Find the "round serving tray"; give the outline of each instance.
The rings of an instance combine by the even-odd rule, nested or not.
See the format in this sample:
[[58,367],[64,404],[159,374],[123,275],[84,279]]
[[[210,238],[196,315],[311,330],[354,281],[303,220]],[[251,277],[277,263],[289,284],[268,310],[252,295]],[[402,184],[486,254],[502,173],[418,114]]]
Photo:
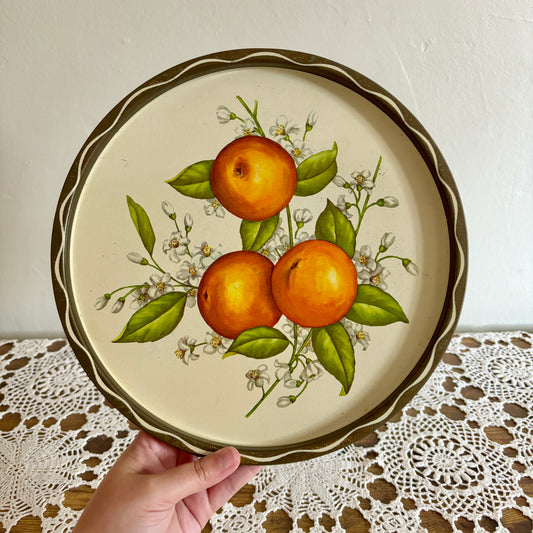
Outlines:
[[[238,448],[244,462],[267,464],[301,460],[327,453],[360,439],[400,410],[430,376],[444,351],[457,323],[465,288],[467,244],[463,211],[453,178],[438,148],[423,127],[399,101],[369,79],[337,63],[309,54],[280,50],[254,49],[222,52],[191,60],[161,73],[130,93],[105,117],[85,142],[67,177],[58,203],[52,239],[52,271],[56,302],[67,337],[85,371],[110,402],[138,426],[170,444],[199,455],[230,444]],[[208,316],[198,308],[198,286],[207,269],[228,253],[245,250],[268,258],[274,265],[294,245],[315,239],[332,243],[351,259],[358,277],[357,294],[346,315],[330,324],[331,303],[324,307],[324,322],[312,328],[296,325],[283,315],[277,323],[260,323],[233,337],[223,328],[224,304]],[[249,135],[275,140],[293,159],[297,177],[295,193],[287,207],[265,220],[250,221],[229,211],[227,201],[216,200],[211,185],[211,170],[218,153],[234,139]],[[265,303],[253,287],[245,292],[244,315],[260,315]],[[310,300],[322,303],[330,274],[309,284]],[[239,254],[243,272],[249,272],[246,254]],[[300,296],[281,292],[298,304]],[[272,202],[277,193],[256,201]],[[350,299],[341,291],[335,298]]]

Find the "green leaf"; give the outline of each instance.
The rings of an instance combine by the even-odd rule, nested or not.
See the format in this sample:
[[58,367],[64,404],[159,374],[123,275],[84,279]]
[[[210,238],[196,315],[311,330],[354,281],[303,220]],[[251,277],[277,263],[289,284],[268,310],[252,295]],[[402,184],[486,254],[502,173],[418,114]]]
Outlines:
[[156,238],[149,218],[145,210],[129,196],[127,196],[127,202],[131,218],[134,224],[146,250],[152,255]]
[[281,353],[288,347],[289,341],[283,333],[274,328],[263,326],[259,326],[244,331],[236,338],[228,349],[223,358],[229,357],[231,355],[239,354],[256,359],[264,359],[272,357]]
[[381,289],[372,285],[359,285],[356,297],[354,303],[345,317],[359,324],[371,326],[382,326],[397,322],[402,322],[409,323],[409,321],[400,305],[392,296]]
[[183,317],[187,294],[180,292],[170,292],[159,297],[151,301],[134,313],[125,327],[118,337],[112,341],[116,343],[137,342],[151,342],[156,341],[164,337],[173,331],[179,323]]
[[317,239],[328,241],[337,245],[345,251],[350,258],[354,256],[356,238],[354,229],[352,224],[346,216],[328,199],[326,207],[322,213],[318,217],[315,229],[315,234]]
[[260,221],[251,221],[243,220],[240,227],[240,232],[243,250],[258,251],[265,245],[272,236],[277,227],[279,219],[279,213],[268,219]]
[[212,190],[210,180],[212,167],[215,160],[205,160],[193,164],[189,166],[172,179],[167,181],[172,187],[185,196],[201,199],[209,199],[215,196]]
[[337,175],[337,167],[336,158],[338,151],[337,144],[334,142],[332,149],[323,151],[313,155],[303,161],[297,168],[297,185],[295,195],[300,196],[309,196],[317,193],[329,184],[332,179]]
[[343,388],[344,394],[348,393],[352,385],[355,373],[355,358],[352,343],[348,334],[340,322],[330,325],[312,330],[312,340],[313,348],[318,359],[324,368],[340,382]]

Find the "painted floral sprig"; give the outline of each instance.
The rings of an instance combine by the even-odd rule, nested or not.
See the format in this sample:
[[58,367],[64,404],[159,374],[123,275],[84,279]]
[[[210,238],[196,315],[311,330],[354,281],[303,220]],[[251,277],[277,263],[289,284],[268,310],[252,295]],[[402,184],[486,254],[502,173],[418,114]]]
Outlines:
[[[384,264],[398,260],[409,274],[417,275],[420,269],[412,260],[391,252],[397,238],[390,232],[384,233],[373,255],[370,244],[358,245],[358,238],[366,215],[370,209],[399,207],[399,201],[395,196],[374,197],[376,184],[381,172],[382,160],[380,156],[373,171],[367,169],[351,171],[348,179],[339,175],[337,163],[338,145],[333,141],[331,149],[313,153],[306,138],[317,124],[318,116],[313,110],[309,113],[303,128],[281,114],[268,129],[262,126],[258,113],[258,100],[251,107],[238,95],[237,100],[246,114],[242,116],[225,105],[217,107],[216,116],[220,124],[236,123],[235,132],[237,137],[253,135],[270,138],[280,144],[293,158],[297,176],[295,196],[308,197],[335,186],[346,190],[334,203],[330,199],[317,217],[307,208],[291,209],[290,201],[285,208],[284,218],[280,212],[267,219],[255,221],[242,220],[240,227],[242,250],[257,252],[276,262],[298,244],[314,239],[330,242],[343,250],[353,262],[359,283],[355,300],[345,316],[337,322],[320,327],[305,328],[284,317],[278,327],[258,326],[241,332],[235,339],[227,339],[215,331],[208,331],[202,343],[187,335],[179,338],[174,355],[185,364],[198,359],[201,353],[218,354],[224,357],[241,356],[262,361],[244,374],[248,391],[260,391],[260,397],[245,415],[250,417],[280,385],[287,391],[276,399],[276,406],[283,408],[293,405],[316,380],[330,373],[341,385],[341,396],[349,393],[355,374],[355,348],[368,350],[371,340],[368,328],[409,321],[400,304],[388,291],[386,278],[391,274]],[[201,278],[208,267],[223,254],[204,241],[193,247],[190,237],[194,222],[189,214],[185,215],[182,229],[178,225],[176,212],[168,201],[162,202],[162,210],[175,226],[163,243],[162,250],[168,261],[180,265],[174,275],[161,267],[154,257],[155,236],[148,215],[140,205],[127,196],[130,215],[147,253],[129,252],[128,260],[156,271],[144,283],[122,286],[98,298],[95,308],[102,309],[115,294],[120,294],[111,310],[119,313],[128,297],[137,309],[114,342],[139,342],[156,341],[173,332],[181,321],[186,307],[194,307]],[[189,165],[167,183],[181,195],[204,201],[204,215],[222,219],[226,214],[225,208],[215,196],[211,187],[211,170],[215,160],[204,160]],[[275,360],[271,369],[265,362],[268,358]]]
[[[371,201],[382,162],[381,156],[373,172],[366,170],[352,171],[348,180],[337,174],[336,158],[337,148],[313,156],[309,148],[304,145],[307,135],[317,123],[317,115],[313,111],[308,115],[302,138],[295,138],[303,129],[281,114],[268,130],[270,136],[289,151],[298,165],[299,178],[306,176],[313,185],[304,195],[316,194],[331,182],[346,189],[350,196],[340,195],[335,206],[329,201],[317,221],[314,234],[301,233],[302,240],[317,238],[328,240],[340,246],[354,260],[360,284],[359,292],[351,309],[341,322],[322,329],[321,335],[308,332],[304,340],[299,333],[302,328],[296,324],[284,324],[293,331],[292,340],[285,335],[285,341],[292,345],[291,361],[284,363],[276,362],[276,379],[271,382],[264,364],[247,372],[249,389],[261,389],[261,398],[247,415],[251,415],[280,382],[289,388],[302,388],[293,394],[280,397],[276,405],[286,407],[296,402],[309,383],[304,372],[298,380],[292,375],[307,364],[317,368],[321,367],[320,359],[326,362],[326,370],[334,374],[332,360],[354,359],[348,347],[344,353],[328,354],[320,345],[320,339],[343,341],[348,337],[352,346],[360,346],[366,351],[370,342],[370,335],[364,326],[381,326],[396,322],[409,322],[398,302],[387,291],[386,277],[390,274],[381,261],[399,259],[410,274],[418,274],[418,268],[410,259],[391,254],[383,255],[393,244],[395,237],[392,233],[386,233],[380,243],[378,253],[372,257],[370,245],[355,246],[366,214],[372,208],[396,208],[399,204],[398,199],[390,195]],[[241,223],[241,235],[244,249],[258,251],[275,261],[299,242],[298,236],[304,225],[312,220],[313,216],[309,210],[298,210],[292,218],[289,204],[286,209],[287,230],[283,229],[279,218],[253,224]],[[266,135],[258,117],[258,101],[254,102],[253,111],[241,97],[236,97],[251,117],[246,120],[226,106],[218,106],[217,117],[220,123],[226,124],[233,120],[241,122],[236,129],[237,135]],[[298,355],[310,347],[323,356],[316,360],[308,358],[303,362]],[[353,379],[353,371],[351,375],[335,376],[343,383],[342,394],[346,393]],[[258,332],[257,353],[240,353],[249,357],[258,357],[261,352],[262,333]],[[258,376],[255,387],[251,386],[250,376]],[[323,373],[311,372],[312,379],[318,379]],[[228,351],[238,348],[238,342],[233,342]],[[247,227],[255,238],[247,238]],[[357,214],[354,225],[349,220]],[[280,376],[280,368],[284,369],[284,376]],[[243,332],[248,339],[251,332]]]
[[[204,240],[195,246],[190,238],[194,224],[192,216],[187,212],[183,218],[183,228],[178,225],[176,212],[170,202],[164,200],[161,205],[162,211],[170,220],[173,227],[168,238],[163,240],[161,250],[169,263],[168,269],[164,269],[155,258],[155,249],[156,237],[149,217],[143,207],[128,196],[127,203],[130,216],[147,254],[132,251],[127,254],[128,260],[142,267],[155,270],[145,282],[121,286],[100,296],[96,301],[95,306],[97,310],[103,309],[114,295],[119,295],[112,307],[112,313],[118,313],[123,309],[126,299],[130,301],[130,308],[136,310],[122,331],[112,342],[154,342],[171,333],[182,319],[186,307],[191,308],[196,305],[199,279],[205,271],[222,253]],[[184,354],[180,357],[183,346],[179,346],[176,355],[187,363],[194,351],[184,360]],[[174,274],[169,273],[173,268],[169,265],[174,265]]]

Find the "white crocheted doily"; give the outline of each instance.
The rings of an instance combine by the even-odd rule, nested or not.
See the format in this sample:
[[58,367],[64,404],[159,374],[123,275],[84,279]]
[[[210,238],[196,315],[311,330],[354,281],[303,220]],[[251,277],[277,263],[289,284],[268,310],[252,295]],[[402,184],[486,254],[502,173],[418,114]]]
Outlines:
[[[268,515],[281,509],[292,523],[292,533],[303,532],[302,518],[307,521],[306,532],[345,532],[345,515],[356,511],[369,525],[369,532],[427,532],[425,518],[428,512],[438,513],[456,533],[462,531],[458,524],[467,522],[475,533],[490,531],[507,531],[502,519],[506,510],[514,510],[533,520],[533,498],[530,491],[533,475],[533,364],[532,335],[522,332],[462,334],[454,337],[445,356],[422,390],[399,415],[364,441],[364,446],[353,445],[332,454],[304,462],[264,468],[251,483],[255,489],[251,503],[238,507],[229,502],[211,520],[212,531],[263,532]],[[137,432],[119,412],[108,406],[84,373],[69,346],[62,340],[0,341],[0,416],[11,429],[0,432],[0,524],[9,532],[21,517],[32,515],[41,519],[43,532],[70,532],[81,511],[72,510],[65,502],[64,493],[83,485],[94,489]],[[504,428],[505,442],[494,442],[494,428]]]

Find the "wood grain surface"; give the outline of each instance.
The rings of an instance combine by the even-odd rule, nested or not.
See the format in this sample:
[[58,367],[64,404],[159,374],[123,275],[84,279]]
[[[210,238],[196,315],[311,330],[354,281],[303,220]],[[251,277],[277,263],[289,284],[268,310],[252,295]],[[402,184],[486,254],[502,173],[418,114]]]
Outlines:
[[[81,485],[64,492],[63,505],[76,510],[83,510],[94,491],[85,483],[92,480],[93,473],[82,476]],[[505,509],[503,513],[502,524],[512,533],[531,533],[533,529],[533,522],[516,509]],[[358,510],[346,508],[340,519],[341,524],[348,533],[366,533],[370,531],[370,524]],[[452,532],[452,525],[435,511],[422,511],[420,515],[423,526],[431,533]],[[269,514],[264,525],[268,533],[286,533],[292,528],[292,519],[283,511],[277,511]],[[372,497],[387,504],[398,497],[395,487],[384,480],[378,479],[368,488]],[[42,531],[40,518],[26,515],[11,529],[11,533],[37,533]],[[485,432],[488,438],[500,444],[508,444],[511,440],[511,435],[505,428],[496,426],[486,428]],[[231,502],[238,507],[246,505],[253,501],[254,486],[248,484],[232,498]],[[21,422],[20,416],[9,411],[0,416],[0,431],[10,431]],[[79,430],[85,422],[85,415],[71,415],[60,422],[63,430]],[[369,449],[377,443],[379,430],[359,441],[357,445],[368,448],[370,453],[375,453]],[[533,479],[524,476],[519,484],[527,497],[533,497]],[[460,517],[454,526],[465,533],[474,532],[474,524]],[[517,405],[506,404],[505,409],[514,418],[524,417],[523,409]],[[497,522],[485,516],[479,524],[488,532],[496,531]],[[309,531],[314,522],[304,515],[297,523],[304,531]],[[450,419],[460,419],[461,415],[459,410],[449,407],[442,412]],[[480,391],[474,387],[467,387],[464,391],[465,397],[472,399],[479,397]],[[329,532],[335,523],[330,517],[323,515],[319,522]],[[105,454],[106,444],[95,439],[91,444],[97,454],[100,450]],[[54,516],[59,510],[57,506],[49,505],[44,516]],[[400,501],[406,509],[415,509],[415,503],[407,498]],[[360,497],[359,504],[362,509],[370,508],[370,501]],[[445,354],[444,361],[453,365],[457,356],[450,354]],[[265,502],[256,502],[257,511],[263,511],[267,508]],[[516,461],[513,467],[521,473],[525,467]],[[517,453],[510,447],[504,452],[510,457]],[[17,364],[14,360],[10,371],[17,371]],[[517,501],[518,506],[527,506],[527,501]],[[94,458],[89,460],[88,467],[94,466],[90,461],[100,461]],[[211,532],[211,526],[204,527],[204,532]],[[5,529],[0,524],[0,533],[5,533]],[[391,421],[400,419],[400,413]],[[381,468],[375,464],[372,468]],[[49,426],[55,422],[51,420]]]
[[[504,510],[502,523],[512,533],[532,533],[532,521],[515,509]],[[369,533],[370,525],[358,510],[346,508],[340,520],[342,526],[350,533]],[[82,510],[89,500],[93,492],[89,485],[82,484],[64,493],[64,505],[76,510]],[[268,515],[264,526],[268,533],[287,533],[292,527],[292,519],[283,511],[277,511]],[[422,511],[421,516],[423,526],[432,533],[444,533],[453,532],[450,523],[437,513],[430,511]],[[397,495],[393,486],[382,480],[377,480],[369,489],[372,497],[386,503],[395,499]],[[40,518],[28,516],[23,518],[12,528],[11,533],[38,533],[42,531]],[[252,502],[254,487],[248,484],[232,498],[231,502],[238,507],[243,506]],[[490,439],[500,443],[508,443],[509,433],[503,428],[495,427],[486,432]],[[8,431],[18,424],[15,416],[4,416],[0,421],[0,431]],[[461,518],[455,525],[465,533],[474,532],[474,524]],[[522,479],[521,487],[528,496],[533,496],[533,480],[527,477]],[[361,446],[370,448],[375,442],[377,436],[373,433],[357,443]],[[314,522],[304,515],[297,523],[305,531],[309,531]],[[489,532],[495,531],[497,523],[486,517],[482,525]],[[330,531],[335,522],[325,514],[319,522]],[[80,422],[76,417],[69,421],[63,429],[78,429]],[[58,511],[58,507],[49,505],[44,516],[54,516]],[[409,500],[401,500],[406,509],[414,509],[414,503]],[[264,511],[265,507],[264,502],[259,502],[256,506],[258,511]],[[371,502],[361,499],[360,504],[363,508]],[[203,531],[207,533],[211,531],[209,524]],[[5,529],[0,526],[0,533],[5,533]]]

